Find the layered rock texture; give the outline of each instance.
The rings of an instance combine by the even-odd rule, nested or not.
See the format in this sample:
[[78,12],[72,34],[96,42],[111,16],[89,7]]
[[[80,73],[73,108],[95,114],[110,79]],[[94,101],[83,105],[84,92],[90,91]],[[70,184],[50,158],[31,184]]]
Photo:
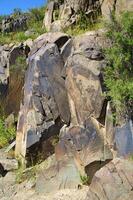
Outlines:
[[[132,161],[125,160],[116,158],[118,159],[113,160],[101,169],[97,171],[92,180],[92,182],[89,187],[85,186],[79,187],[79,189],[61,189],[57,191],[52,190],[51,194],[41,193],[39,193],[35,192],[34,187],[34,182],[30,180],[31,181],[26,181],[18,185],[15,181],[15,175],[13,172],[9,172],[5,177],[1,178],[0,179],[0,196],[1,200],[19,200],[17,199],[25,200],[29,199],[31,200],[35,200],[39,199],[44,200],[100,200],[129,200],[133,199],[133,190],[132,192],[133,184],[133,168]],[[53,185],[49,185],[49,191],[50,189]],[[41,189],[44,183],[43,182],[41,186]],[[47,182],[46,184],[46,189],[47,187]],[[44,190],[46,190],[45,188],[44,186]],[[73,177],[75,174],[74,172]],[[44,175],[47,176],[47,174]]]
[[[76,24],[78,21],[80,17],[85,17],[88,21],[91,24],[95,23],[98,18],[98,17],[102,15],[106,20],[110,20],[112,16],[112,13],[115,13],[117,15],[121,14],[124,11],[129,10],[127,11],[132,11],[133,9],[133,1],[131,0],[81,0],[73,0],[55,1],[53,0],[48,3],[47,9],[44,20],[44,24],[45,28],[49,31],[55,32],[59,31]],[[81,22],[84,23],[84,22],[85,21]]]
[[[45,27],[53,32],[43,34],[33,41],[29,40],[19,45],[8,45],[0,46],[0,93],[4,92],[5,97],[8,96],[9,89],[11,84],[11,66],[16,65],[17,58],[25,56],[28,66],[25,76],[24,85],[15,82],[17,90],[13,93],[14,99],[12,102],[12,107],[21,102],[18,118],[16,140],[6,150],[7,153],[14,145],[16,157],[21,163],[23,168],[30,167],[21,172],[21,168],[17,171],[20,184],[16,183],[14,170],[18,169],[18,163],[14,158],[10,158],[4,149],[0,151],[0,199],[5,200],[25,200],[29,199],[34,200],[38,199],[47,200],[133,200],[133,163],[132,159],[133,149],[133,124],[131,119],[122,121],[116,125],[114,123],[112,103],[105,97],[106,89],[104,83],[104,75],[103,71],[107,67],[107,63],[104,57],[103,49],[110,46],[110,42],[105,36],[105,30],[91,31],[81,35],[73,37],[59,31],[62,29],[76,23],[80,14],[84,13],[88,18],[93,20],[101,14],[110,20],[112,11],[118,14],[132,6],[132,2],[129,0],[124,1],[120,0],[115,1],[99,0],[92,1],[82,0],[65,0],[63,1],[49,1],[47,8],[44,21]],[[6,127],[11,122],[16,120],[11,108],[10,115],[5,122]],[[25,181],[22,180],[25,175]],[[15,73],[13,77],[17,77]]]
[[[106,66],[102,49],[110,44],[105,38],[103,30],[96,31],[88,32],[83,35],[72,38],[65,34],[61,33],[46,33],[35,40],[28,59],[29,67],[27,71],[24,88],[24,97],[19,114],[18,127],[16,142],[16,154],[25,164],[25,158],[32,155],[32,160],[36,160],[38,155],[35,151],[39,151],[45,159],[49,157],[55,152],[54,159],[49,165],[40,172],[36,182],[36,192],[48,194],[54,191],[65,189],[76,189],[82,185],[82,177],[89,177],[88,184],[93,181],[93,177],[96,171],[101,168],[117,156],[126,156],[133,152],[133,147],[132,134],[133,136],[132,120],[120,127],[113,126],[113,117],[110,103],[104,97],[105,88],[103,82],[103,70]],[[51,148],[47,146],[50,140],[54,136],[58,136],[58,141]]]
[[25,45],[21,43],[21,44],[14,45],[14,44],[0,46],[0,105],[2,110],[2,107],[4,111],[6,116],[11,115],[9,114],[14,113],[18,114],[18,112],[20,108],[20,102],[22,99],[22,89],[24,82],[24,76],[25,70],[21,68],[21,66],[26,68],[26,54],[25,56],[26,43]]
[[81,15],[86,15],[86,16],[92,23],[94,19],[95,19],[101,14],[100,1],[98,0],[91,1],[85,0],[75,0],[69,1],[71,0],[65,0],[61,2],[57,1],[50,1],[48,4],[47,9],[44,20],[44,25],[47,30],[50,31],[54,32],[59,31],[65,28],[75,24],[80,16]]
[[0,31],[3,33],[7,33],[19,31],[24,31],[27,27],[27,17],[25,16],[21,16],[20,14],[20,16],[16,18],[10,17],[12,16],[6,17],[2,20],[1,29]]

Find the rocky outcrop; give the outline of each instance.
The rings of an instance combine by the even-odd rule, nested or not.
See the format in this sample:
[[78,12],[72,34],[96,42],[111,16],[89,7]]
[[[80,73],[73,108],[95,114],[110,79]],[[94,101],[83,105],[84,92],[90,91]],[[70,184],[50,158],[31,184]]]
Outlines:
[[99,118],[102,108],[104,100],[103,93],[102,83],[100,79],[101,74],[101,70],[104,66],[104,60],[100,47],[100,41],[102,44],[102,38],[101,38],[94,33],[92,31],[92,34],[88,35],[87,34],[83,36],[75,38],[73,41],[73,45],[74,51],[67,61],[66,74],[67,75],[66,82],[66,86],[68,93],[69,99],[72,118],[72,123],[81,124],[83,124],[84,121],[91,116],[95,118]]
[[[117,158],[113,160],[105,166],[96,172],[89,187],[87,186],[83,186],[79,185],[77,189],[61,189],[57,191],[56,190],[58,187],[58,183],[59,179],[61,180],[65,179],[67,184],[69,180],[76,176],[75,172],[75,168],[72,169],[72,164],[69,160],[69,166],[68,164],[67,169],[64,173],[63,171],[66,167],[65,163],[62,167],[62,170],[59,177],[57,177],[57,184],[55,184],[56,188],[52,186],[53,184],[52,180],[49,185],[51,187],[52,193],[48,194],[47,195],[47,191],[51,189],[48,186],[48,179],[43,186],[44,182],[41,182],[42,178],[47,178],[48,176],[48,172],[43,174],[44,177],[41,177],[40,184],[35,187],[39,187],[40,191],[46,191],[46,193],[39,193],[35,191],[34,186],[33,178],[18,185],[15,181],[15,174],[12,172],[7,173],[5,177],[0,178],[0,197],[2,200],[6,199],[7,200],[17,200],[19,199],[24,200],[28,199],[33,200],[39,199],[44,200],[100,200],[131,200],[133,197],[133,193],[132,189],[133,185],[133,170],[132,161]],[[53,174],[51,181],[56,175],[52,169],[51,175]],[[66,179],[68,174],[71,170],[71,177]],[[60,170],[61,165],[57,166]],[[76,183],[76,178],[75,181]]]
[[[102,108],[104,100],[102,93],[102,87],[100,81],[100,70],[103,66],[103,56],[98,44],[98,37],[94,34],[72,40],[73,46],[66,41],[70,38],[67,35],[58,33],[52,35],[51,39],[51,33],[48,33],[41,36],[35,41],[29,57],[29,67],[25,83],[24,96],[24,102],[21,108],[18,126],[18,138],[22,135],[22,137],[29,132],[29,137],[24,141],[26,142],[25,147],[21,147],[24,145],[19,143],[17,147],[26,149],[26,145],[28,148],[36,142],[39,141],[42,133],[44,134],[50,127],[55,125],[57,120],[60,118],[62,122],[69,125],[70,121],[72,125],[79,125],[83,124],[86,119],[91,116],[99,118]],[[75,50],[67,60],[67,53],[69,47]],[[15,150],[25,156],[26,152],[22,150]],[[85,97],[88,102],[85,106],[84,103]],[[93,85],[93,78],[98,84]],[[77,74],[77,81],[74,77],[74,74]],[[71,122],[70,119],[70,114],[69,107],[71,111]],[[88,43],[88,47],[83,45]],[[93,41],[97,37],[97,41]],[[75,70],[71,74],[71,70]],[[80,86],[78,82],[82,83]],[[69,103],[67,102],[69,97]],[[19,141],[23,141],[21,138]],[[66,63],[64,66],[64,61]],[[94,90],[91,89],[94,87]],[[82,93],[79,92],[82,90]],[[74,104],[74,107],[71,106]],[[97,103],[95,102],[97,99]],[[77,62],[79,65],[78,67]],[[82,111],[81,113],[80,108]]]
[[112,12],[115,12],[116,15],[118,15],[124,11],[132,11],[133,9],[133,1],[131,0],[101,0],[101,6],[102,14],[106,19],[110,19],[111,17]]
[[3,33],[8,33],[18,31],[22,30],[20,31],[22,31],[26,29],[27,27],[27,17],[25,16],[20,16],[16,18],[14,18],[10,16],[7,17],[6,17],[2,20],[1,31]]
[[16,45],[10,44],[11,45],[6,45],[0,46],[0,83],[4,85],[8,85],[9,82],[10,70],[11,65],[14,65],[15,63],[17,58],[24,55],[24,46],[21,44]]
[[95,175],[90,186],[87,198],[85,199],[88,200],[113,200],[131,200],[133,197],[133,190],[132,192],[133,186],[133,179],[132,172],[133,170],[132,161],[117,159],[115,159],[112,161],[107,165],[98,171]]
[[24,89],[24,102],[21,106],[18,125],[18,130],[16,152],[18,155],[21,154],[25,157],[26,151],[27,148],[39,141],[43,134],[47,136],[53,134],[52,132],[54,129],[58,131],[58,125],[60,129],[60,125],[64,123],[69,124],[70,120],[70,113],[68,104],[67,93],[65,87],[65,82],[61,75],[64,67],[62,59],[59,52],[59,49],[68,38],[68,36],[64,34],[57,34],[53,35],[49,34],[45,34],[36,40],[34,44],[34,48],[31,51],[29,59],[29,67],[26,78]]
[[55,32],[60,31],[65,28],[70,26],[76,23],[77,22],[79,17],[84,13],[90,22],[92,22],[94,18],[98,18],[97,17],[100,13],[100,4],[99,0],[92,1],[84,0],[75,0],[69,1],[71,0],[66,0],[62,2],[52,1],[50,1],[47,6],[47,8],[44,20],[44,24],[45,28],[49,31]]
[[24,74],[26,66],[26,58],[25,53],[26,45],[21,44],[17,44],[15,45],[12,44],[8,45],[4,45],[0,47],[0,104],[6,116],[11,114],[13,111],[16,115],[18,113],[20,106],[20,101],[22,98],[22,90],[24,79]]
[[44,26],[47,27],[47,31],[51,30],[50,29],[50,27],[53,21],[53,13],[55,5],[55,3],[56,2],[52,1],[50,2],[49,2],[47,6],[47,10],[45,14],[44,22]]
[[46,12],[43,24],[48,31],[57,32],[65,29],[66,28],[76,24],[82,16],[84,20],[85,17],[88,21],[88,23],[92,23],[96,22],[97,18],[101,15],[106,19],[111,19],[113,11],[116,15],[118,15],[125,10],[132,11],[133,9],[133,4],[132,0],[96,0],[92,1],[84,0],[65,0],[61,2],[52,0],[48,3]]
[[24,90],[24,99],[22,103],[19,115],[17,136],[16,143],[16,155],[25,162],[25,158],[30,151],[30,156],[34,157],[37,146],[44,148],[45,159],[54,153],[54,149],[48,148],[49,138],[57,135],[59,140],[55,146],[55,160],[50,164],[48,168],[42,170],[39,174],[36,184],[36,191],[42,193],[50,193],[57,190],[71,188],[78,188],[82,183],[82,177],[90,177],[90,183],[96,171],[108,163],[113,157],[120,156],[127,156],[133,152],[132,145],[132,122],[128,123],[123,127],[115,127],[112,121],[113,117],[110,103],[104,97],[105,88],[103,82],[103,76],[102,72],[106,65],[103,53],[102,48],[110,44],[105,38],[102,30],[89,32],[83,35],[72,38],[65,34],[59,33],[47,33],[42,35],[34,41],[28,58],[29,66],[26,76]]
[[[86,177],[89,176],[90,183],[92,178],[96,170],[102,167],[104,164],[112,159],[112,154],[108,147],[104,145],[103,137],[99,131],[98,133],[92,121],[86,123],[86,128],[73,127],[68,130],[64,131],[62,130],[60,137],[59,142],[55,148],[55,154],[56,162],[52,163],[48,169],[43,169],[40,173],[36,183],[36,191],[40,193],[51,193],[51,192],[63,189],[74,188],[78,189],[82,183],[82,177]],[[96,160],[96,164],[94,167],[92,172],[91,166]]]
[[[7,172],[12,171],[18,169],[18,164],[17,160],[12,158],[9,156],[8,155],[8,154],[1,150],[0,153],[0,165],[2,169],[3,167],[3,171],[7,173]],[[0,170],[0,175],[3,175],[3,172],[2,174]]]

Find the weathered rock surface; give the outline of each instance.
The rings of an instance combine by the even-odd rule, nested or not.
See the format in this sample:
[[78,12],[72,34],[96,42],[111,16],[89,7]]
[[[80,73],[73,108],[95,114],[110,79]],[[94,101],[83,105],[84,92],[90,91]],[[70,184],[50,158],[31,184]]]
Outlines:
[[[108,160],[112,159],[112,155],[110,151],[107,146],[104,146],[104,141],[100,132],[98,134],[92,122],[87,122],[86,125],[86,129],[84,128],[85,129],[78,127],[73,127],[65,133],[64,131],[60,137],[60,140],[58,144],[55,149],[55,152],[56,162],[52,163],[52,164],[47,170],[43,169],[43,170],[39,175],[38,180],[37,178],[36,190],[40,193],[51,193],[58,190],[71,188],[78,188],[80,184],[81,185],[82,185],[81,176],[86,176],[88,175],[91,179],[96,170],[102,167],[102,164]],[[90,170],[89,165],[96,161],[97,163],[98,164],[94,166],[93,172]]]
[[[49,132],[50,128],[55,129],[58,127],[57,123],[58,119],[60,122],[68,124],[70,120],[70,114],[68,102],[67,97],[67,93],[65,87],[65,82],[61,75],[64,66],[63,61],[60,55],[58,48],[62,46],[62,42],[68,38],[66,35],[57,37],[57,35],[51,39],[50,34],[45,34],[47,35],[42,36],[35,41],[34,49],[31,52],[29,60],[29,64],[30,66],[27,73],[24,90],[24,102],[21,108],[18,125],[18,131],[17,142],[16,153],[21,153],[24,157],[26,153],[26,148],[30,147],[30,146],[39,141],[42,134],[54,134]],[[49,40],[53,40],[53,43],[48,43]],[[21,139],[26,136],[26,139]]]
[[[22,44],[18,44],[14,45],[15,44],[5,45],[0,47],[0,103],[3,110],[6,116],[11,115],[9,114],[13,113],[17,114],[19,110],[20,106],[20,102],[22,98],[22,90],[24,79],[24,74],[26,66],[26,55],[25,57],[26,51],[26,45],[24,45],[21,43]],[[20,66],[21,68],[21,69],[19,68]]]
[[[125,127],[128,132],[123,148],[119,145],[118,138],[122,138],[118,132],[125,132],[125,129],[119,130],[114,125],[112,121],[110,123],[110,117],[112,117],[111,108],[104,97],[103,75],[102,71],[106,65],[103,53],[102,48],[108,46],[110,41],[106,41],[102,29],[97,32],[93,31],[71,39],[68,35],[60,33],[47,33],[42,35],[34,41],[33,46],[28,57],[29,67],[26,76],[24,90],[24,99],[20,109],[16,145],[16,155],[25,158],[30,148],[34,151],[37,145],[41,146],[39,141],[43,140],[44,148],[50,137],[54,135],[58,135],[59,141],[55,148],[55,161],[47,169],[43,169],[37,178],[36,191],[43,193],[50,193],[57,190],[69,188],[78,188],[81,183],[81,176],[89,176],[91,182],[96,171],[101,168],[113,159],[114,151],[116,151],[116,155],[125,156],[133,152],[133,148],[125,148],[132,136],[132,130]],[[90,190],[88,194],[91,199],[97,200],[94,192]],[[53,154],[53,150],[49,150],[49,155]]]
[[22,31],[26,29],[27,27],[27,17],[23,15],[23,16],[20,15],[19,17],[14,19],[14,18],[10,16],[6,17],[2,20],[2,24],[1,29],[2,33],[8,33],[18,31],[22,30],[20,31]]
[[5,177],[0,178],[0,199],[4,200],[13,199],[13,197],[15,193],[15,188],[16,190],[15,185],[15,181],[16,175],[14,174],[16,173],[11,172],[7,173]]
[[[51,194],[41,193],[40,194],[36,192],[35,191],[34,187],[32,187],[31,181],[27,181],[18,185],[15,182],[15,174],[11,173],[12,172],[9,173],[4,177],[1,179],[0,177],[0,198],[3,200],[19,200],[17,199],[26,200],[28,199],[35,200],[39,199],[44,200],[100,200],[131,200],[133,197],[133,190],[132,192],[133,184],[133,168],[132,161],[121,159],[116,158],[99,170],[95,174],[89,187],[88,186],[84,186],[80,188],[76,189],[62,189],[58,191],[53,191],[56,189],[52,187],[53,186],[53,182],[51,182],[51,186],[52,192]],[[64,176],[66,178],[70,168],[71,168],[71,164],[67,167],[67,171],[63,173],[63,177],[59,176],[61,180]],[[47,189],[48,179],[46,183],[46,187],[45,189],[45,185],[41,184],[41,179],[40,181],[40,187],[42,191],[49,189],[48,187]],[[46,178],[49,174],[43,174]],[[59,179],[57,179],[57,187],[58,185],[58,181]],[[55,174],[53,172],[53,179]],[[63,170],[65,166],[65,164],[62,169]],[[72,177],[71,178],[76,174],[74,173]],[[61,169],[60,166],[59,169]]]
[[5,88],[8,84],[9,78],[9,60],[8,56],[9,58],[9,53],[7,49],[3,46],[0,46],[0,84],[2,88],[2,86],[4,87],[5,85]]
[[127,122],[121,126],[119,127],[118,125],[115,129],[115,137],[116,147],[118,154],[118,156],[125,156],[129,154],[132,154],[133,150],[133,125],[131,120]]
[[106,19],[110,19],[111,17],[112,11],[115,11],[115,14],[118,15],[122,12],[125,11],[132,11],[133,9],[133,1],[131,0],[103,0],[103,1],[101,0],[101,6],[102,14]]
[[78,189],[78,184],[79,186],[81,182],[80,177],[80,175],[76,165],[73,159],[74,158],[70,158],[64,157],[65,158],[61,160],[57,163],[52,166],[46,170],[43,170],[40,174],[37,180],[36,185],[36,191],[40,193],[44,193],[45,194],[50,193],[63,189],[69,188]]
[[[12,158],[9,156],[8,155],[8,154],[4,152],[3,148],[1,151],[0,149],[0,165],[2,170],[2,167],[5,172],[12,171],[18,169],[18,161],[17,160]],[[1,172],[0,174],[2,174]]]
[[104,99],[103,95],[103,91],[101,79],[101,70],[104,66],[104,59],[100,46],[105,45],[101,43],[104,39],[101,36],[96,34],[97,33],[92,32],[92,35],[86,35],[78,37],[76,37],[73,41],[73,46],[74,50],[71,55],[67,61],[66,66],[66,86],[68,93],[72,120],[70,121],[74,124],[83,124],[83,123],[88,117],[92,116],[96,118],[99,118],[103,105]]
[[89,189],[88,196],[86,199],[87,200],[91,200],[89,199],[96,200],[131,200],[133,197],[133,190],[132,192],[133,186],[133,165],[132,161],[125,160],[119,159],[115,159],[112,161],[97,172],[94,177],[91,184]]
[[84,12],[86,16],[87,18],[88,16],[88,20],[92,21],[99,15],[101,11],[100,8],[100,4],[99,0],[90,1],[86,0],[75,0],[69,1],[71,0],[66,0],[62,2],[56,1],[55,2],[54,0],[49,2],[47,8],[44,20],[44,25],[48,31],[52,31],[55,32],[63,29],[69,27],[74,24],[78,21],[78,18],[82,12]]
[[25,47],[21,44],[15,45],[12,44],[8,45],[0,46],[0,83],[4,85],[7,85],[9,82],[10,70],[10,66],[15,64],[17,58],[24,55],[24,49]]
[[47,6],[47,9],[45,14],[44,23],[45,28],[46,26],[47,31],[51,30],[50,29],[50,27],[53,21],[53,14],[55,3],[54,1],[50,1]]

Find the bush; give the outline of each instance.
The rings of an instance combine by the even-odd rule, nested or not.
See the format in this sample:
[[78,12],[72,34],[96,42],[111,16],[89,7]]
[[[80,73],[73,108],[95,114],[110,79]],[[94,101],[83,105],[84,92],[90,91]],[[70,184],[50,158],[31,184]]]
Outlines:
[[89,183],[89,177],[87,175],[81,176],[80,174],[80,178],[83,185],[88,185]]
[[33,8],[29,10],[29,15],[31,20],[32,19],[34,21],[38,21],[36,22],[41,21],[44,19],[45,9],[45,7],[41,7],[39,8]]
[[66,34],[75,35],[79,35],[84,33],[88,31],[97,30],[103,27],[103,25],[100,15],[98,15],[94,20],[92,16],[92,18],[88,16],[83,12],[80,12],[77,19],[76,23],[67,28],[65,28],[64,32],[68,33]]
[[124,12],[117,20],[115,16],[112,17],[112,22],[108,24],[107,25],[107,36],[112,42],[111,48],[106,49],[105,51],[105,55],[108,63],[108,67],[105,68],[105,83],[108,89],[107,96],[111,98],[112,101],[115,108],[119,114],[125,117],[130,116],[128,117],[132,117],[133,111],[133,12]]
[[[27,21],[27,29],[29,30],[33,30],[33,34],[29,35],[31,36],[26,36],[25,33],[25,31],[20,31],[8,33],[3,33],[3,35],[0,31],[0,44],[7,44],[19,42],[23,42],[29,38],[33,39],[33,40],[46,31],[43,27],[42,29],[43,23],[43,21],[45,13],[45,7],[42,7],[38,8],[31,9],[26,13],[21,13],[23,12],[19,9],[15,9],[13,14],[12,15],[14,19],[20,16],[20,15],[24,15],[27,16],[28,20]],[[0,18],[0,22],[1,22],[3,18],[1,15]]]
[[4,123],[4,119],[2,118],[0,118],[0,148],[1,148],[7,145],[8,143],[9,145],[9,142],[15,138],[16,132],[15,127],[6,128]]

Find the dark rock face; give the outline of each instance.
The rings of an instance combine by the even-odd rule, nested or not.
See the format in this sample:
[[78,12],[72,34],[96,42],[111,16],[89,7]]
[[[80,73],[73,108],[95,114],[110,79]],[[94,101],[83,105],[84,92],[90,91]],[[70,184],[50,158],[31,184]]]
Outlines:
[[[102,43],[100,36],[97,36],[97,33],[83,37],[71,40],[67,35],[58,33],[54,34],[49,33],[41,36],[35,41],[29,57],[29,68],[27,72],[24,89],[24,100],[20,112],[18,126],[18,133],[17,140],[20,138],[17,144],[16,152],[19,154],[20,152],[25,156],[27,148],[39,141],[43,134],[47,134],[51,127],[55,128],[57,124],[56,121],[60,120],[65,124],[75,126],[73,125],[79,126],[84,124],[85,120],[91,117],[99,118],[102,108],[104,100],[102,93],[102,88],[100,78],[100,70],[103,66],[103,56],[99,46],[98,40]],[[25,134],[28,139],[24,139],[24,144],[22,141]],[[22,147],[25,149],[23,153]]]
[[78,37],[74,39],[73,44],[74,51],[70,57],[68,59],[66,65],[66,87],[68,92],[69,100],[73,123],[75,123],[82,124],[88,117],[92,116],[96,118],[99,118],[103,104],[104,101],[102,83],[100,79],[101,74],[101,70],[104,66],[104,60],[100,47],[101,46],[100,41],[102,44],[102,38],[92,33],[92,35]]
[[[47,33],[41,36],[34,41],[33,46],[29,55],[29,67],[26,76],[24,90],[24,99],[20,109],[16,145],[16,155],[24,158],[29,150],[35,154],[40,145],[45,151],[48,147],[50,152],[45,152],[45,159],[53,153],[53,148],[48,145],[51,136],[58,136],[58,142],[55,146],[55,160],[39,174],[36,184],[36,191],[42,193],[49,193],[60,189],[73,188],[77,188],[82,184],[81,177],[90,176],[90,182],[93,178],[96,171],[112,160],[116,156],[120,155],[125,156],[133,151],[132,148],[126,148],[131,138],[132,133],[131,126],[129,131],[129,124],[123,129],[116,128],[111,120],[109,120],[112,115],[110,103],[108,103],[103,94],[105,90],[103,83],[103,77],[102,70],[106,65],[101,47],[106,47],[109,43],[105,40],[102,30],[96,32],[92,31],[80,36],[73,38],[68,37],[66,34],[56,33]],[[119,139],[121,142],[125,131],[128,131],[123,147],[119,143]],[[87,195],[91,195],[92,200],[95,196],[92,191]],[[122,138],[120,133],[122,133]]]
[[[67,96],[67,93],[65,87],[65,82],[61,75],[64,65],[58,49],[56,44],[52,43],[46,44],[47,42],[45,39],[45,44],[39,49],[31,51],[31,54],[29,60],[29,67],[26,78],[24,90],[24,100],[20,113],[18,125],[18,138],[22,137],[26,134],[27,139],[24,142],[26,142],[25,145],[22,139],[17,145],[17,153],[22,153],[24,157],[26,152],[26,148],[27,148],[34,144],[34,143],[39,141],[42,134],[46,134],[51,127],[56,128],[57,124],[56,122],[59,118],[63,123],[69,124],[70,118],[70,114]],[[23,147],[25,149],[23,153],[23,149],[19,149]],[[60,39],[58,38],[55,43]]]
[[20,102],[22,95],[22,90],[24,79],[24,70],[20,69],[18,71],[19,65],[18,67],[19,63],[17,61],[17,59],[21,59],[21,57],[25,58],[25,63],[22,64],[24,65],[23,68],[27,67],[26,66],[26,62],[25,53],[24,49],[25,49],[24,45],[20,44],[16,45],[11,45],[5,45],[0,47],[0,103],[4,112],[6,116],[11,114],[13,111],[16,115],[18,113],[20,106]]
[[26,29],[27,27],[27,17],[25,16],[21,16],[16,19],[13,19],[15,18],[9,16],[2,20],[2,24],[1,31],[4,33],[8,33],[18,31],[22,30],[20,31],[22,31]]

